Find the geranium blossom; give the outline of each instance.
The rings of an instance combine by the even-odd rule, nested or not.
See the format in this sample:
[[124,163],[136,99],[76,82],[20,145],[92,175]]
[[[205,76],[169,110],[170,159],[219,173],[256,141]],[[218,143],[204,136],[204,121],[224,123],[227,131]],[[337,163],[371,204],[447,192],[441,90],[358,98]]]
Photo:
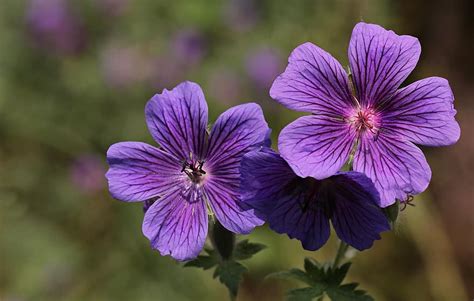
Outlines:
[[312,113],[312,115],[299,118],[281,131],[279,138],[279,149],[282,156],[299,176],[323,179],[333,175],[345,164],[355,147],[353,170],[364,173],[372,179],[381,196],[381,203],[384,207],[393,204],[396,199],[404,200],[409,196],[426,190],[431,177],[431,171],[422,152],[415,144],[438,146],[453,144],[460,138],[460,128],[454,117],[456,113],[453,104],[454,97],[447,80],[439,77],[426,78],[399,89],[402,83],[414,69],[421,51],[418,39],[405,35],[400,36],[377,25],[358,23],[353,30],[348,52],[353,84],[344,69],[330,54],[313,44],[306,43],[296,48],[290,55],[288,67],[273,83],[270,95],[280,103],[291,109]]
[[253,151],[246,154],[242,160],[241,170],[242,184],[242,201],[251,208],[255,209],[258,216],[266,220],[274,231],[281,233],[287,233],[290,238],[295,238],[301,241],[304,248],[308,250],[316,250],[325,244],[329,237],[330,231],[329,221],[331,220],[338,237],[343,241],[359,250],[370,248],[375,240],[380,238],[380,232],[387,231],[390,227],[379,205],[379,195],[372,181],[362,173],[354,172],[341,172],[323,180],[317,180],[311,177],[303,178],[297,176],[282,157],[268,148],[261,151]]
[[228,230],[238,233],[249,233],[255,226],[263,224],[262,220],[255,215],[253,209],[243,209],[239,204],[240,175],[239,170],[241,158],[245,153],[259,147],[267,142],[269,130],[261,109],[257,104],[251,103],[236,106],[223,113],[217,120],[209,134],[206,129],[208,121],[208,108],[201,88],[195,83],[185,82],[170,91],[164,90],[162,94],[155,95],[146,106],[146,121],[152,136],[159,143],[160,147],[156,147],[140,142],[123,142],[112,145],[108,151],[107,158],[110,168],[107,174],[111,194],[119,200],[145,202],[146,211],[143,224],[143,233],[151,241],[152,247],[159,250],[162,255],[169,255],[178,260],[186,260],[196,257],[203,247],[208,229],[208,209],[212,211],[219,222]]

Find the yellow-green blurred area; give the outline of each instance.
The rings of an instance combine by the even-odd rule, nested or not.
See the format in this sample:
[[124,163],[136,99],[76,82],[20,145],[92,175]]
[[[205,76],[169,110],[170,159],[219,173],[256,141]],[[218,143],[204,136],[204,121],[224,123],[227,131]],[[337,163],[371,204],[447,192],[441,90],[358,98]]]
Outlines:
[[[142,141],[154,144],[144,122],[144,105],[152,96],[185,80],[195,81],[202,86],[209,105],[211,122],[224,110],[236,104],[252,101],[260,104],[273,131],[273,146],[280,130],[298,116],[270,99],[268,91],[274,77],[284,69],[289,52],[301,43],[311,41],[334,55],[343,65],[347,65],[347,48],[352,28],[360,20],[378,24],[402,34],[417,36],[423,45],[420,62],[407,82],[435,75],[448,78],[456,97],[455,103],[462,132],[460,141],[455,146],[423,149],[434,173],[429,189],[414,200],[415,205],[402,212],[396,229],[388,233],[369,250],[361,253],[351,252],[353,264],[348,281],[357,281],[378,300],[471,300],[474,296],[474,177],[474,103],[473,98],[474,6],[471,0],[381,0],[377,1],[313,0],[295,1],[273,0],[195,0],[191,1],[137,0],[35,0],[0,0],[0,301],[46,300],[227,300],[226,288],[212,278],[212,272],[185,267],[151,249],[141,230],[143,215],[141,204],[120,202],[109,197],[104,174],[106,170],[105,153],[110,144],[121,141]],[[269,247],[245,263],[249,269],[240,287],[238,300],[283,300],[286,289],[298,287],[299,283],[265,278],[267,274],[292,267],[301,267],[306,255],[322,261],[332,259],[337,244],[333,234],[327,245],[317,252],[304,252],[299,242],[272,232],[265,225],[247,236],[251,241],[265,243]]]

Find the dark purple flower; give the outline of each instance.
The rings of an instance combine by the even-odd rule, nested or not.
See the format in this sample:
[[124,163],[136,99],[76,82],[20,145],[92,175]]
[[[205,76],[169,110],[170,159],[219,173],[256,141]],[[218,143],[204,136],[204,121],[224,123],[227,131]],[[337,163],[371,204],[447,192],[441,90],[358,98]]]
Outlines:
[[82,192],[88,194],[93,194],[103,189],[105,185],[103,176],[105,171],[104,163],[100,158],[95,155],[89,154],[85,154],[78,157],[73,163],[71,167],[70,174],[72,183]]
[[69,5],[68,1],[62,0],[30,0],[27,10],[26,16],[26,20],[29,32],[34,43],[39,47],[53,51],[57,53],[69,55],[81,52],[86,47],[86,37],[82,22],[78,16],[74,14]]
[[160,144],[160,148],[139,142],[123,142],[112,145],[107,152],[107,158],[110,168],[106,175],[109,182],[109,189],[113,197],[120,200],[132,202],[149,200],[158,198],[146,211],[143,224],[143,233],[151,241],[152,247],[160,251],[161,255],[169,255],[178,260],[186,260],[196,257],[204,245],[208,228],[208,209],[212,211],[219,222],[230,231],[238,233],[248,233],[256,226],[264,223],[257,217],[252,209],[245,209],[240,207],[240,174],[239,169],[241,158],[245,153],[266,143],[269,130],[261,109],[257,104],[251,103],[236,106],[223,113],[216,121],[209,134],[206,129],[208,120],[208,108],[201,88],[195,83],[185,82],[170,91],[164,90],[162,94],[155,95],[148,103],[145,110],[147,124],[154,139]]
[[380,239],[380,233],[391,229],[379,205],[379,195],[372,181],[362,173],[354,172],[340,172],[324,180],[317,180],[311,177],[303,178],[297,176],[283,158],[268,147],[262,150],[249,152],[243,157],[241,165],[242,191],[242,201],[251,208],[255,208],[255,213],[269,223],[271,229],[279,233],[286,233],[291,238],[295,238],[301,241],[304,248],[308,250],[316,250],[323,246],[330,236],[330,219],[339,239],[359,250],[370,248],[375,240]]
[[275,81],[270,91],[271,97],[291,109],[313,113],[298,119],[283,129],[279,137],[279,149],[281,154],[299,176],[304,177],[311,176],[318,179],[326,178],[334,174],[344,165],[356,145],[353,166],[354,170],[364,173],[372,179],[381,196],[381,203],[384,207],[394,203],[395,199],[404,200],[409,195],[420,193],[426,189],[431,177],[431,171],[422,152],[415,144],[437,146],[453,144],[460,138],[460,128],[454,118],[456,111],[453,105],[453,95],[447,80],[437,77],[432,77],[418,81],[402,89],[398,88],[416,66],[420,53],[420,44],[416,38],[404,35],[400,36],[377,25],[359,23],[354,28],[349,47],[349,60],[354,85],[353,89],[343,68],[330,54],[311,43],[305,43],[292,51],[287,69]]
[[177,32],[173,38],[171,42],[172,49],[172,53],[181,64],[186,66],[190,65],[194,65],[200,62],[204,56],[206,52],[206,41],[204,36],[201,32],[196,29],[188,28]]
[[247,73],[252,80],[254,81],[256,85],[263,89],[268,89],[271,85],[271,84],[282,70],[282,66],[280,57],[279,53],[275,50],[270,48],[261,48],[251,53],[247,58],[246,63],[246,67]]

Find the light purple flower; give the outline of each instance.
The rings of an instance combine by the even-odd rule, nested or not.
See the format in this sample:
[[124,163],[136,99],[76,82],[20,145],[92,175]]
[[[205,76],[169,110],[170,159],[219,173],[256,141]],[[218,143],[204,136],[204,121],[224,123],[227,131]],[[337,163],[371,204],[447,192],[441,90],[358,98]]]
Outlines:
[[317,180],[311,177],[303,178],[297,176],[283,158],[268,147],[262,150],[249,152],[243,157],[241,165],[242,193],[241,198],[244,203],[255,210],[257,215],[268,222],[271,229],[279,233],[286,233],[291,238],[295,238],[301,241],[304,248],[308,250],[316,250],[323,246],[329,238],[330,230],[330,219],[338,236],[341,240],[359,250],[370,248],[375,240],[380,239],[380,233],[390,229],[388,222],[379,205],[379,195],[372,181],[362,173],[354,172],[340,172],[324,180]]
[[153,137],[161,146],[155,147],[139,142],[123,142],[112,145],[107,152],[107,158],[110,168],[106,175],[112,196],[120,200],[132,202],[139,201],[145,202],[151,199],[157,199],[146,211],[143,224],[143,233],[151,241],[152,247],[160,251],[161,255],[169,255],[178,260],[186,260],[196,257],[204,245],[208,228],[208,208],[212,211],[219,222],[227,229],[236,233],[249,233],[254,227],[263,223],[254,213],[252,209],[245,209],[240,207],[240,174],[239,169],[241,158],[245,153],[268,143],[269,130],[261,109],[257,104],[251,103],[236,106],[223,113],[216,121],[209,134],[206,129],[208,120],[208,108],[201,88],[195,83],[185,82],[170,91],[164,90],[162,94],[155,95],[148,103],[145,110],[147,125]]
[[50,50],[59,54],[71,55],[80,53],[86,47],[86,34],[82,22],[78,16],[74,13],[69,5],[68,1],[62,0],[30,0],[27,8],[26,19],[28,30],[34,43],[39,47]]
[[311,176],[318,179],[326,178],[334,174],[345,164],[352,150],[356,146],[353,165],[354,170],[364,173],[373,180],[381,196],[382,207],[394,203],[395,199],[403,200],[426,189],[431,177],[431,171],[422,152],[415,144],[434,146],[451,145],[459,139],[460,129],[454,118],[456,111],[453,105],[454,97],[447,80],[439,77],[432,77],[415,82],[404,88],[398,88],[415,67],[421,51],[420,44],[416,38],[404,35],[400,36],[377,25],[360,23],[354,27],[349,47],[349,60],[355,91],[352,91],[349,79],[342,66],[328,53],[311,43],[306,43],[298,47],[292,52],[287,69],[275,81],[270,92],[272,97],[290,109],[313,113],[298,119],[284,128],[279,137],[279,149],[283,157],[300,177]]
[[246,61],[246,71],[249,76],[257,86],[263,89],[268,89],[272,83],[281,71],[282,67],[280,56],[278,52],[274,49],[270,48],[261,48],[249,54]]

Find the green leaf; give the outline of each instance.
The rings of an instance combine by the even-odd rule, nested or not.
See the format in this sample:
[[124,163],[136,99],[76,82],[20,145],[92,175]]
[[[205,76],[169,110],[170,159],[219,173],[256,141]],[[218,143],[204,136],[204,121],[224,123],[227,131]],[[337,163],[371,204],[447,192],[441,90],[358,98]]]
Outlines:
[[355,289],[359,285],[356,283],[352,283],[339,286],[332,286],[326,289],[326,292],[332,301],[373,301],[375,300],[364,291]]
[[322,295],[324,291],[324,289],[325,288],[316,286],[317,287],[310,287],[298,289],[290,290],[287,294],[287,301],[310,301]]
[[184,267],[194,267],[201,268],[205,270],[209,269],[218,264],[218,263],[217,259],[213,256],[199,255],[196,259],[189,261],[184,264]]
[[337,268],[332,268],[327,271],[326,275],[327,279],[327,283],[330,285],[337,286],[341,284],[347,274],[348,271],[352,263],[348,262]]
[[400,202],[397,200],[395,203],[389,206],[382,209],[385,215],[393,227],[398,217],[399,211],[400,211],[399,206]]
[[304,263],[304,267],[307,273],[314,282],[323,282],[325,279],[325,271],[324,267],[320,263],[315,260],[311,258],[305,258]]
[[289,279],[293,279],[301,281],[311,286],[316,284],[315,283],[308,274],[301,270],[296,268],[292,268],[292,269],[285,271],[278,272],[267,275],[266,278],[270,278]]
[[249,240],[243,240],[236,244],[233,254],[234,259],[239,260],[243,260],[251,258],[253,255],[257,253],[266,248],[266,246],[262,244],[256,243],[251,243],[247,241]]
[[228,289],[232,299],[234,299],[237,295],[239,284],[242,278],[242,274],[247,271],[247,268],[235,261],[222,261],[217,267],[214,273],[214,278],[218,277],[220,282],[225,285]]

